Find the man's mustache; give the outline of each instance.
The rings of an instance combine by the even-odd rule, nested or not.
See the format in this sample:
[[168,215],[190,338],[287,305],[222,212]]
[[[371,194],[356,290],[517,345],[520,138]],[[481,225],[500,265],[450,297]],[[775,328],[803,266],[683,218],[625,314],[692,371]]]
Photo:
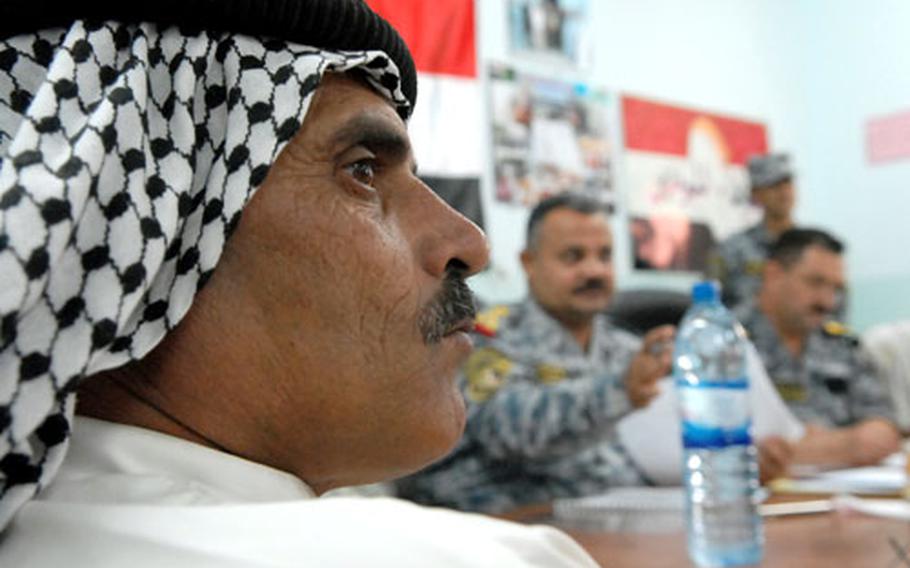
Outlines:
[[440,290],[434,298],[421,312],[418,322],[419,328],[425,342],[429,345],[435,344],[447,335],[467,321],[473,321],[476,315],[476,304],[473,294],[466,284],[463,270],[456,268],[452,268],[447,271]]
[[605,280],[600,278],[593,278],[587,280],[580,286],[572,290],[573,294],[583,293],[589,291],[607,291],[607,284]]
[[832,314],[835,308],[824,306],[818,305],[814,305],[810,308],[812,313],[815,315],[822,316],[826,316]]

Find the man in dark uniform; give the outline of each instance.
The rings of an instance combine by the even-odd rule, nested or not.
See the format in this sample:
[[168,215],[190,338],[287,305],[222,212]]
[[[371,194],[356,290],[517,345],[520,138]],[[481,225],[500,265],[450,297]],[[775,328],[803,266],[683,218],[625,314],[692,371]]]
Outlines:
[[729,307],[733,308],[752,299],[760,287],[763,264],[772,243],[784,231],[794,226],[792,214],[795,201],[795,190],[793,184],[793,174],[788,156],[784,153],[752,157],[748,163],[752,199],[763,211],[763,218],[758,224],[742,232],[733,235],[720,244],[710,263],[710,276],[721,283],[723,301]]
[[485,512],[504,512],[523,505],[600,492],[609,487],[647,483],[614,435],[616,422],[634,408],[646,405],[656,393],[656,380],[670,372],[670,349],[664,349],[673,337],[672,326],[657,327],[641,339],[610,324],[603,312],[613,294],[612,235],[602,203],[584,195],[565,193],[541,201],[529,217],[526,248],[520,256],[529,282],[529,296],[520,303],[491,307],[478,317],[478,324],[488,336],[476,338],[477,348],[466,364],[461,379],[469,412],[465,436],[450,456],[419,474],[398,483],[400,495],[424,503]]
[[739,308],[738,315],[759,352],[769,375],[783,398],[794,412],[808,427],[807,437],[796,449],[795,462],[855,465],[875,463],[898,449],[900,438],[894,423],[892,405],[885,386],[860,348],[858,340],[847,333],[843,325],[829,320],[844,289],[843,244],[831,235],[816,229],[789,229],[771,247],[757,299]]

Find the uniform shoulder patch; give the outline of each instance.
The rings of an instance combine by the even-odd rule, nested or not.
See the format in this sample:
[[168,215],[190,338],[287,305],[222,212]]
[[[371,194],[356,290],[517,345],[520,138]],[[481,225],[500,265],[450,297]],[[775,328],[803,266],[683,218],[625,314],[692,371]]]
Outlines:
[[563,381],[567,376],[567,372],[565,368],[546,363],[537,364],[536,370],[538,379],[541,383],[546,385],[553,384]]
[[827,335],[834,336],[846,336],[850,335],[848,327],[844,324],[840,322],[834,321],[828,321],[823,324],[822,329]]
[[825,336],[842,339],[852,344],[858,344],[860,339],[853,334],[847,325],[837,321],[828,321],[822,325],[822,331]]
[[757,276],[762,274],[765,262],[762,258],[757,260],[750,260],[746,262],[745,267],[745,272],[750,275]]
[[477,315],[475,324],[477,331],[484,335],[491,337],[495,336],[499,328],[501,319],[509,314],[509,307],[504,305],[491,307]]
[[709,258],[708,263],[708,273],[711,278],[722,281],[726,279],[728,271],[727,261],[719,252],[715,251]]
[[508,374],[513,366],[513,362],[499,351],[489,347],[476,350],[469,358],[464,369],[465,377],[467,382],[466,389],[466,397],[473,402],[485,402],[505,384]]

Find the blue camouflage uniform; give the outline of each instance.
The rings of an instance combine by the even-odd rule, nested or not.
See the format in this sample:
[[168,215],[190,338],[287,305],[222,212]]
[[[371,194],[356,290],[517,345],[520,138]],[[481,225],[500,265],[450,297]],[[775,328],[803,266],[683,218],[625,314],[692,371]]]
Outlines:
[[872,417],[894,421],[893,405],[885,385],[861,347],[858,338],[847,333],[843,325],[831,321],[809,335],[801,357],[796,357],[786,348],[776,330],[760,309],[753,303],[741,307],[737,314],[757,349],[771,379],[781,396],[797,417],[807,423],[819,424],[830,428],[848,426]]
[[[720,243],[710,258],[707,277],[718,280],[721,285],[722,302],[731,309],[736,310],[752,303],[761,286],[764,265],[770,249],[776,238],[769,233],[762,222],[746,230],[735,234]],[[834,317],[843,320],[846,314],[847,304],[846,292],[838,300],[833,313]]]
[[770,248],[775,239],[767,230],[763,222],[731,236],[722,242],[712,256],[709,265],[709,277],[718,280],[721,285],[722,299],[725,305],[733,309],[751,301],[760,288],[764,263]]
[[459,378],[468,409],[466,432],[456,449],[440,462],[415,475],[398,482],[398,495],[426,504],[494,513],[507,511],[526,504],[549,502],[556,498],[596,493],[612,486],[645,484],[643,477],[616,440],[614,426],[631,408],[624,386],[625,372],[641,344],[638,338],[611,325],[603,315],[596,316],[588,352],[584,353],[572,335],[530,298],[516,305],[494,307],[478,316],[478,323],[493,332],[494,337],[477,337],[477,347],[465,365]]

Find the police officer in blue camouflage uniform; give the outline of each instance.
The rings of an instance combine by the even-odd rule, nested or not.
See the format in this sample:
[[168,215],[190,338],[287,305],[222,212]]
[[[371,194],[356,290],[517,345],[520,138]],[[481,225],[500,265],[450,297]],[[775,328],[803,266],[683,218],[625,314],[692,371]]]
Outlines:
[[770,247],[779,234],[794,226],[792,215],[795,199],[792,168],[787,154],[772,154],[752,157],[747,164],[751,187],[751,198],[763,211],[763,218],[758,224],[731,236],[720,244],[709,261],[709,276],[719,281],[722,287],[722,299],[728,307],[734,308],[753,299],[760,286],[763,265]]
[[398,482],[399,495],[424,503],[474,511],[503,512],[527,504],[599,492],[611,486],[640,485],[646,481],[616,440],[614,424],[633,408],[646,405],[656,393],[656,381],[670,372],[670,345],[674,331],[671,325],[654,329],[640,339],[611,325],[602,313],[610,301],[613,285],[612,238],[602,203],[587,197],[567,192],[542,201],[531,214],[528,225],[527,246],[521,257],[530,288],[530,297],[515,305],[493,307],[478,317],[478,330],[488,336],[477,337],[477,347],[460,376],[468,408],[468,421],[464,438],[449,456],[423,472]]
[[[759,294],[754,301],[741,307],[737,314],[759,352],[770,377],[793,412],[810,427],[808,439],[816,432],[816,444],[810,439],[801,444],[811,455],[796,455],[796,461],[852,465],[873,464],[899,448],[899,434],[894,422],[892,403],[884,384],[860,348],[858,339],[848,334],[843,325],[829,320],[844,289],[843,244],[825,231],[810,229],[792,229],[784,232],[770,249]],[[824,443],[820,442],[822,432],[827,433]]]

